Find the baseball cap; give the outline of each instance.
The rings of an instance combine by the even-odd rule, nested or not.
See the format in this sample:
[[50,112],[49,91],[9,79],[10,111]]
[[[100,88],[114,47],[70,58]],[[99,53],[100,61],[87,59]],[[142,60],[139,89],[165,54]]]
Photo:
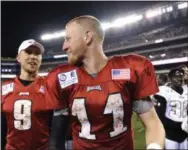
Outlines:
[[173,70],[172,68],[168,74],[168,78],[169,76],[171,78],[174,74],[175,76],[176,72],[180,72],[183,73],[184,76],[184,72],[185,73],[183,69],[179,68],[173,68]]
[[45,49],[44,48],[41,44],[37,42],[33,39],[30,39],[23,41],[19,47],[18,50],[18,54],[23,50],[27,49],[29,46],[35,46],[39,48],[42,54],[43,52],[44,54]]

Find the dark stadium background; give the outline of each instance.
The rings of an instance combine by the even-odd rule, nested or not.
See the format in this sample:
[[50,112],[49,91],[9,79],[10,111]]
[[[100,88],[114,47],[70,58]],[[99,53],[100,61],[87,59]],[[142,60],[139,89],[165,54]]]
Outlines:
[[[102,21],[113,21],[118,17],[122,17],[132,13],[138,13],[143,14],[149,9],[173,7],[172,11],[147,19],[145,18],[138,22],[124,27],[107,30],[104,45],[104,50],[107,56],[122,55],[129,53],[136,53],[145,56],[154,63],[156,74],[164,73],[166,74],[172,68],[188,63],[188,18],[187,7],[183,9],[178,9],[178,5],[184,2],[173,1],[169,2],[169,1],[164,2],[150,1],[139,2],[135,1],[131,2],[127,1],[108,1],[103,2],[101,1],[92,2],[88,1],[79,2],[67,1],[48,2],[41,1],[43,2],[9,2],[2,1],[1,6],[1,80],[5,80],[13,77],[11,76],[19,73],[19,67],[14,59],[16,56],[18,47],[23,40],[33,38],[42,43],[46,50],[40,72],[41,73],[47,72],[62,63],[66,63],[67,57],[55,58],[52,56],[65,54],[61,49],[63,38],[55,39],[47,41],[43,41],[40,36],[46,33],[51,33],[63,30],[66,22],[77,16],[86,14],[95,16]],[[134,142],[135,140],[135,148],[143,149],[145,146],[144,130],[138,118],[134,115],[133,119],[135,135]],[[161,42],[155,42],[160,39],[164,40]]]
[[121,2],[110,1],[106,1],[102,2],[98,1],[94,2],[85,1],[79,2],[73,2],[69,1],[65,2],[58,1],[54,2],[46,1],[38,2],[34,1],[28,2],[17,1],[13,2],[7,2],[1,2],[2,6],[1,7],[1,16],[2,24],[1,22],[2,52],[2,57],[15,57],[17,48],[18,48],[20,43],[25,39],[31,38],[35,38],[36,40],[40,40],[40,36],[45,32],[52,32],[58,30],[64,29],[64,26],[66,22],[74,17],[81,15],[87,14],[95,16],[101,20],[112,20],[119,16],[123,15],[130,11],[134,11],[155,5],[156,5],[162,2],[127,2],[119,1]]
[[[81,15],[95,15],[102,23],[107,21],[111,22],[118,18],[134,14],[142,14],[143,19],[135,23],[132,23],[119,28],[111,28],[105,31],[105,35],[104,50],[107,56],[122,55],[130,53],[135,53],[148,57],[153,63],[156,70],[156,74],[163,73],[167,73],[170,69],[186,63],[188,62],[188,51],[187,53],[188,45],[188,21],[187,12],[188,8],[179,9],[178,6],[184,2],[172,1],[160,2],[154,1],[97,1],[93,2],[87,1],[58,1],[54,2],[50,1],[43,1],[39,2],[35,1],[14,1],[3,1],[1,4],[1,66],[2,80],[13,77],[8,75],[14,75],[19,73],[19,67],[15,60],[17,54],[17,50],[22,41],[28,39],[33,38],[43,44],[46,50],[43,58],[43,62],[39,73],[46,73],[61,63],[66,63],[68,57],[62,56],[59,58],[54,58],[55,55],[59,55],[66,54],[62,50],[63,37],[49,40],[42,40],[41,35],[48,33],[52,33],[64,30],[65,24],[66,22],[75,17]],[[146,18],[146,11],[151,10],[161,9],[165,9],[165,13],[150,18]],[[167,11],[168,7],[172,7],[172,11]],[[160,39],[164,40],[161,42],[155,42]]]

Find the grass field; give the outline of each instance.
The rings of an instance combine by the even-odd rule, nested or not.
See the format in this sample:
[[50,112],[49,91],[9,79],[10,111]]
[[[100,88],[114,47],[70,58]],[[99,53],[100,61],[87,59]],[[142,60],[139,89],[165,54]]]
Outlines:
[[143,149],[141,150],[145,149],[145,131],[140,120],[139,119],[136,114],[133,114],[132,120],[134,132],[134,148],[135,150],[139,149]]

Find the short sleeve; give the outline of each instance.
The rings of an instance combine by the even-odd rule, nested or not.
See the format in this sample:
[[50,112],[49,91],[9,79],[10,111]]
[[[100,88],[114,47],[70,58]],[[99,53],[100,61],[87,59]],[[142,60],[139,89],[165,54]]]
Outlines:
[[135,97],[136,99],[140,99],[151,95],[154,94],[159,91],[158,88],[157,82],[156,80],[155,71],[154,67],[150,61],[146,59],[145,63],[143,63],[143,69],[138,75],[138,79],[136,85],[136,92]]
[[165,86],[159,86],[159,92],[157,93],[155,93],[155,97],[157,95],[162,97],[166,99],[166,100],[170,99],[170,95],[168,94],[169,92],[169,87]]
[[14,91],[14,83],[11,79],[10,81],[8,80],[9,81],[4,81],[1,86],[1,100],[0,98],[1,106],[1,111],[3,111],[3,106],[5,102],[6,97]]
[[46,100],[46,105],[47,109],[66,109],[68,108],[67,97],[68,95],[65,90],[63,91],[60,86],[59,84],[58,75],[58,71],[56,70],[52,71],[51,71],[46,78],[46,85],[47,89]]

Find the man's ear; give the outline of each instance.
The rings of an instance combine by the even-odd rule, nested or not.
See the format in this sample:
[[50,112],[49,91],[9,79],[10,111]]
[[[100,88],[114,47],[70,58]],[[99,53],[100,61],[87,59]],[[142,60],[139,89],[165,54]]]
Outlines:
[[90,44],[93,38],[93,36],[92,32],[88,31],[87,30],[85,38],[86,44]]
[[16,57],[17,62],[21,63],[20,62],[20,57],[19,53]]

